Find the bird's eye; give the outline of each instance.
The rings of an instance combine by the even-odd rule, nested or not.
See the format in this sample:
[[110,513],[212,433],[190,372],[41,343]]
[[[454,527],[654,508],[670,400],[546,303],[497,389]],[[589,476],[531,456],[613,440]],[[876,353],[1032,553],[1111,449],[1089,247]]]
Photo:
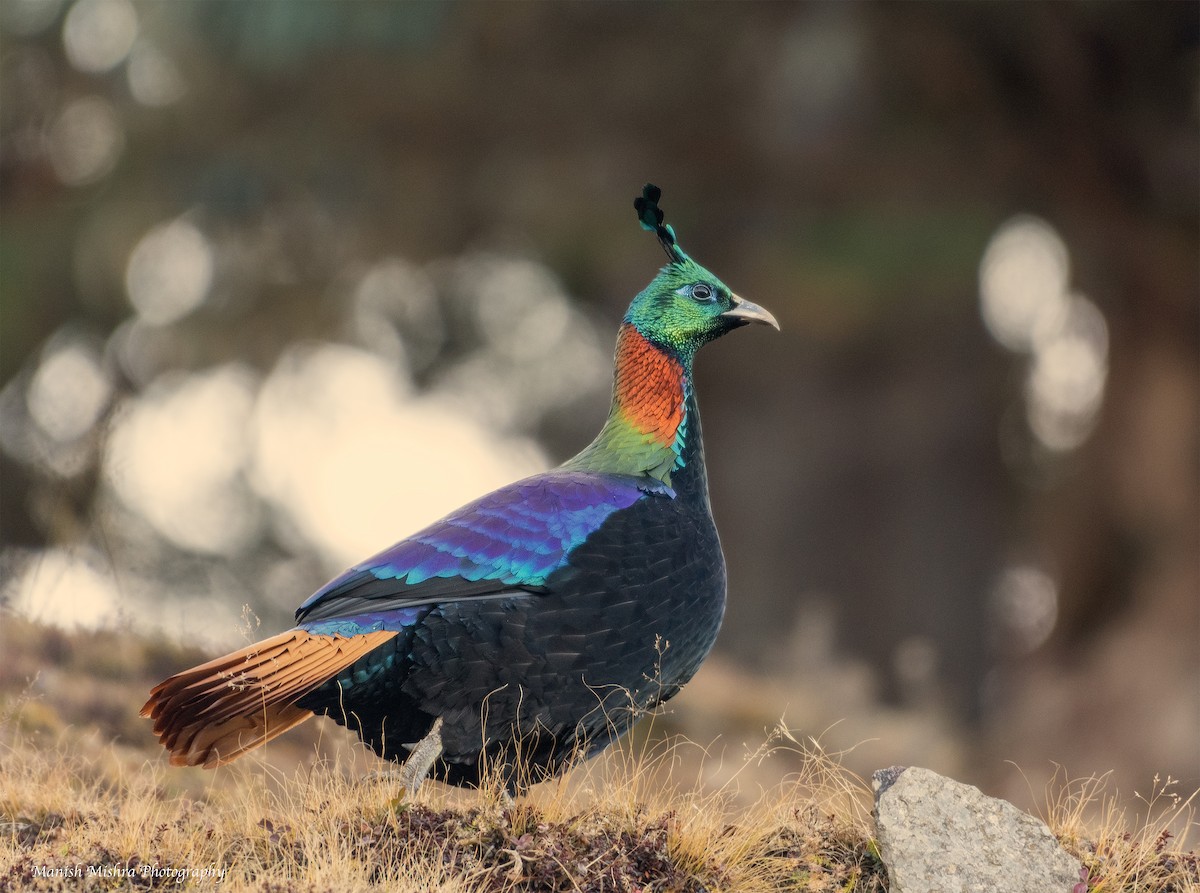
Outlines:
[[691,296],[698,301],[709,301],[713,300],[714,294],[713,289],[708,285],[704,283],[698,283],[693,286],[691,290]]

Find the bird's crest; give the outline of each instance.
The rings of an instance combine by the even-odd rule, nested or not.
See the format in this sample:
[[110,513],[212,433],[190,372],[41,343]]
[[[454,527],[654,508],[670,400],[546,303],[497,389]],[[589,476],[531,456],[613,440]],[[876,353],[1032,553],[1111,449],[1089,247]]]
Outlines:
[[672,263],[681,264],[689,258],[678,245],[673,227],[664,224],[664,213],[658,204],[661,197],[661,189],[653,184],[647,183],[643,188],[642,195],[634,199],[634,205],[637,210],[640,224],[645,229],[656,233],[659,241]]

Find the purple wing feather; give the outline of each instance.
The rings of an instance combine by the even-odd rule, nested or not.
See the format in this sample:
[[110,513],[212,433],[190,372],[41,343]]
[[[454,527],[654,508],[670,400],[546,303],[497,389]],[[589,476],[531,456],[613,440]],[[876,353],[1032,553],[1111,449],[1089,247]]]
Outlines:
[[483,496],[353,568],[315,593],[297,610],[297,620],[310,624],[332,618],[371,617],[371,624],[383,622],[380,617],[394,615],[396,623],[410,622],[415,607],[465,598],[492,596],[519,590],[538,592],[553,572],[566,564],[572,551],[589,537],[613,513],[651,494],[673,496],[670,490],[632,477],[577,471],[555,471],[527,478]]

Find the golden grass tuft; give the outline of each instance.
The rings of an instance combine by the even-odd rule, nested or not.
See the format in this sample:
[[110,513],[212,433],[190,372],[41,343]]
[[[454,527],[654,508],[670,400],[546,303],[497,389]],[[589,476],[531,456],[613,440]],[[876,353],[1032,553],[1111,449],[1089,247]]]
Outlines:
[[1195,893],[1200,890],[1200,857],[1189,849],[1189,840],[1197,831],[1196,808],[1200,790],[1181,795],[1176,779],[1153,776],[1148,795],[1135,792],[1133,806],[1124,805],[1118,791],[1112,790],[1109,775],[1072,779],[1060,767],[1047,787],[1048,824],[1067,850],[1073,853],[1085,868],[1088,893],[1114,893],[1120,891],[1143,893]]

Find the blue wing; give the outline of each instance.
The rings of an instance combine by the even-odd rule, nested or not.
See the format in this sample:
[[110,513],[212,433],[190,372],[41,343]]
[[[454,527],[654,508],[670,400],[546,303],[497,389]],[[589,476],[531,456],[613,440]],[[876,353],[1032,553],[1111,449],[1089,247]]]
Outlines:
[[671,490],[641,478],[579,471],[554,471],[524,479],[495,491],[467,505],[339,576],[306,600],[297,611],[296,620],[311,632],[352,634],[377,629],[399,628],[414,623],[428,605],[470,598],[500,597],[519,592],[542,592],[550,575],[567,563],[570,553],[596,531],[612,513],[629,506],[649,493],[673,496]]

